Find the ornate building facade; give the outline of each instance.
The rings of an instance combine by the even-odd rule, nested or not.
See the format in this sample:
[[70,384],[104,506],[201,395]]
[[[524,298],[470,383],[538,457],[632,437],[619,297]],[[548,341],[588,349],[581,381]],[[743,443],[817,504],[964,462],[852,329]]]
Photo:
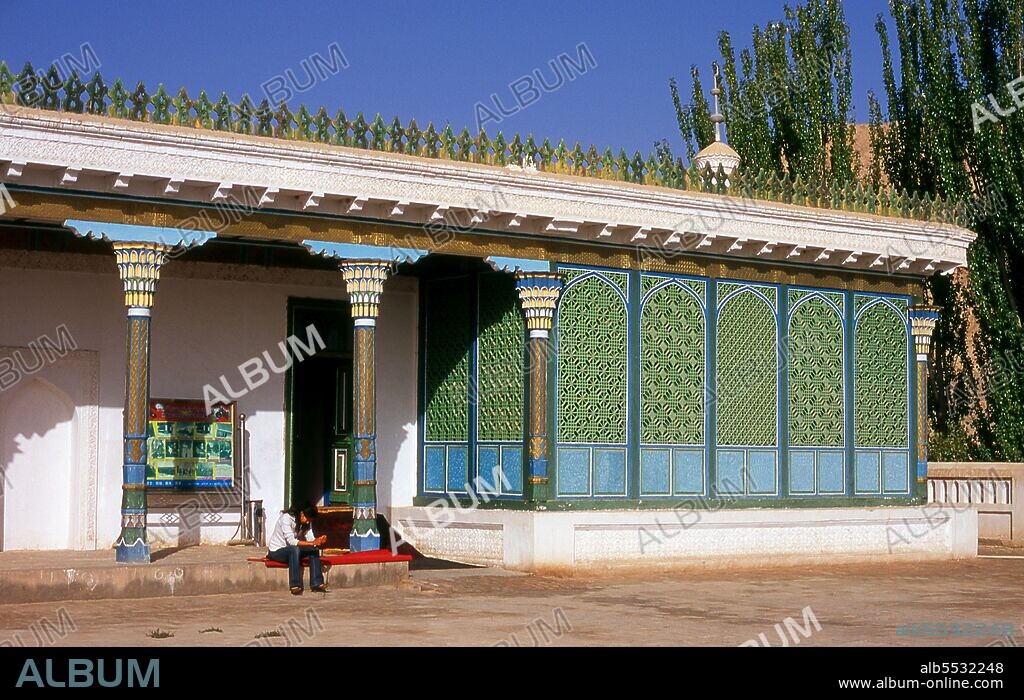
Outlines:
[[[742,173],[722,142],[709,148],[705,172],[644,158],[470,135],[307,112],[251,113],[223,98],[218,104],[79,85],[42,109],[0,70],[0,178],[9,196],[0,219],[0,362],[4,548],[118,548],[119,560],[146,562],[153,547],[225,541],[237,530],[231,514],[258,500],[269,513],[301,498],[352,510],[351,549],[377,549],[402,539],[428,554],[529,569],[690,560],[892,554],[892,523],[926,523],[928,345],[938,310],[925,304],[923,279],[963,266],[972,235],[943,202],[859,188],[842,190]],[[234,449],[197,419],[185,446],[157,400],[209,402],[212,395],[231,404]],[[960,513],[911,541],[898,555],[945,558],[970,552],[971,514]],[[72,340],[48,363],[35,341],[63,325]],[[39,509],[58,523],[58,537],[35,541],[31,515]],[[92,374],[68,371],[76,360],[94,367]]]

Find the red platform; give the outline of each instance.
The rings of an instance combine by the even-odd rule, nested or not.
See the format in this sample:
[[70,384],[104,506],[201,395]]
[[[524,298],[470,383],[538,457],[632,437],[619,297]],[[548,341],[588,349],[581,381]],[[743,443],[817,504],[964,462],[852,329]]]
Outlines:
[[[374,550],[363,552],[353,552],[337,555],[320,555],[321,562],[332,566],[356,564],[402,562],[412,561],[412,555],[399,554],[394,555],[388,550]],[[268,568],[287,568],[288,564],[269,560],[265,557],[250,557],[247,561],[262,563]],[[304,560],[302,566],[308,566],[308,562]]]

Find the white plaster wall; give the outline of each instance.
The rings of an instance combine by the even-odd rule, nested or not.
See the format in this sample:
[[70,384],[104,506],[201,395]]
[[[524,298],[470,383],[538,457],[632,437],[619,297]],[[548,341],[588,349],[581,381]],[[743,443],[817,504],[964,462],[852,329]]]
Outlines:
[[[74,408],[68,396],[44,380],[32,376],[9,389],[10,397],[5,397],[0,415],[0,439],[5,447],[4,464],[2,545],[4,549],[66,549],[71,547],[72,486],[74,438]],[[35,360],[28,360],[28,368],[35,365]]]
[[[121,450],[121,410],[124,388],[123,358],[125,341],[123,296],[113,259],[104,274],[76,272],[81,261],[73,257],[48,255],[49,261],[55,269],[33,270],[0,266],[0,346],[25,347],[44,334],[55,340],[58,326],[65,324],[79,349],[95,351],[95,363],[98,368],[97,390],[95,395],[97,467],[94,482],[96,491],[93,518],[97,527],[89,542],[82,542],[80,526],[75,546],[104,548],[110,545],[119,533]],[[62,391],[74,397],[72,378],[66,375],[69,361],[65,358],[39,373]],[[8,531],[31,518],[31,514],[7,513],[4,526]],[[75,455],[75,468],[80,472],[86,468],[87,456],[78,451]],[[46,430],[45,417],[40,417],[40,428]],[[16,389],[17,385],[2,393],[7,394]],[[5,436],[5,450],[11,437]]]
[[[263,271],[259,268],[170,261],[165,267],[157,290],[152,327],[151,397],[202,398],[204,384],[216,384],[223,373],[235,389],[243,385],[237,366],[269,349],[277,356],[277,343],[286,338],[288,297],[345,299],[341,274],[318,271]],[[24,346],[44,334],[56,339],[56,328],[65,323],[80,350],[95,351],[99,365],[95,548],[111,547],[120,532],[122,413],[124,387],[125,317],[123,294],[113,258],[36,253],[14,255],[6,252],[0,261],[0,346]],[[384,509],[393,501],[409,505],[416,488],[417,285],[414,279],[395,277],[386,284],[378,337],[379,500]],[[270,528],[284,504],[284,458],[285,452],[284,375],[272,375],[269,381],[237,400],[238,412],[247,414],[252,498],[263,498]],[[202,542],[224,542],[234,536],[237,516],[225,513],[222,524],[211,523],[201,529]],[[157,541],[174,545],[177,528],[152,528]],[[75,467],[83,467],[84,457],[78,453]],[[73,534],[71,540],[81,546],[81,538]]]
[[391,507],[411,506],[417,491],[418,445],[418,375],[419,329],[418,290],[413,279],[391,279],[386,284],[378,324],[376,348],[377,368],[376,374],[377,390],[377,497],[379,510],[389,517]]
[[[53,503],[40,505],[38,497],[29,492],[40,486],[51,500],[56,500],[53,492],[47,492],[53,479],[63,478],[66,491],[54,484],[53,491],[67,494],[67,500],[56,509],[66,509],[59,517],[51,513],[45,516],[55,530],[59,528],[67,539],[62,547],[74,549],[93,549],[96,545],[96,513],[98,465],[99,363],[98,353],[65,348],[65,355],[56,363],[46,365],[12,385],[17,377],[10,375],[9,365],[5,361],[0,384],[6,390],[0,390],[0,467],[5,473],[6,491],[0,492],[0,548],[28,546],[22,539],[31,521],[40,517],[40,509],[52,508]],[[72,434],[62,478],[53,474],[52,440],[62,424],[70,424]],[[34,409],[27,410],[20,404],[26,390],[55,396],[64,409],[55,415]],[[34,368],[38,367],[37,348],[0,345],[0,357]],[[21,459],[44,465],[42,472],[34,465],[26,463],[28,473],[19,473]],[[25,476],[34,482],[26,488],[19,488]],[[53,330],[49,335],[59,349],[64,341],[53,337]],[[49,546],[62,546],[52,541]]]
[[938,506],[906,507],[648,511],[597,511],[535,512],[445,507],[395,508],[395,524],[407,541],[426,555],[477,564],[503,564],[506,568],[530,571],[571,571],[590,568],[688,566],[708,567],[755,566],[846,560],[913,560],[966,558],[977,556],[977,511]]

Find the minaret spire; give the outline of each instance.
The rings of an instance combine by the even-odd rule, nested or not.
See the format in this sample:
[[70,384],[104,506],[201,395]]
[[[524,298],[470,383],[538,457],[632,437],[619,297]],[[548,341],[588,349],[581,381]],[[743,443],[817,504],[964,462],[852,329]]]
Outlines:
[[[720,168],[724,173],[726,178],[734,172],[739,165],[741,160],[739,154],[723,141],[723,125],[726,119],[721,112],[720,97],[723,93],[719,66],[716,62],[713,66],[714,78],[714,86],[711,92],[713,96],[714,110],[710,117],[711,121],[714,125],[714,140],[694,156],[694,163],[701,172],[717,174]],[[713,184],[716,179],[712,178]]]
[[717,61],[714,65],[714,87],[711,92],[714,99],[714,112],[711,116],[711,120],[715,126],[715,142],[722,143],[722,125],[726,119],[720,110],[719,98],[722,93],[720,86],[720,70]]

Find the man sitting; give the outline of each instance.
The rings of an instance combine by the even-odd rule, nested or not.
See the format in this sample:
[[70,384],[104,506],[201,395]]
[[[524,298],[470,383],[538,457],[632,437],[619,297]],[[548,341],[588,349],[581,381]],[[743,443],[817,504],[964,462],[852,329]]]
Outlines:
[[319,549],[327,540],[326,534],[315,538],[312,529],[312,519],[317,516],[317,508],[309,503],[301,506],[293,506],[287,510],[282,511],[268,543],[269,550],[267,556],[269,560],[288,564],[290,592],[294,595],[302,595],[303,589],[302,562],[308,558],[310,572],[310,590],[317,592],[328,592],[328,588],[324,581]]

